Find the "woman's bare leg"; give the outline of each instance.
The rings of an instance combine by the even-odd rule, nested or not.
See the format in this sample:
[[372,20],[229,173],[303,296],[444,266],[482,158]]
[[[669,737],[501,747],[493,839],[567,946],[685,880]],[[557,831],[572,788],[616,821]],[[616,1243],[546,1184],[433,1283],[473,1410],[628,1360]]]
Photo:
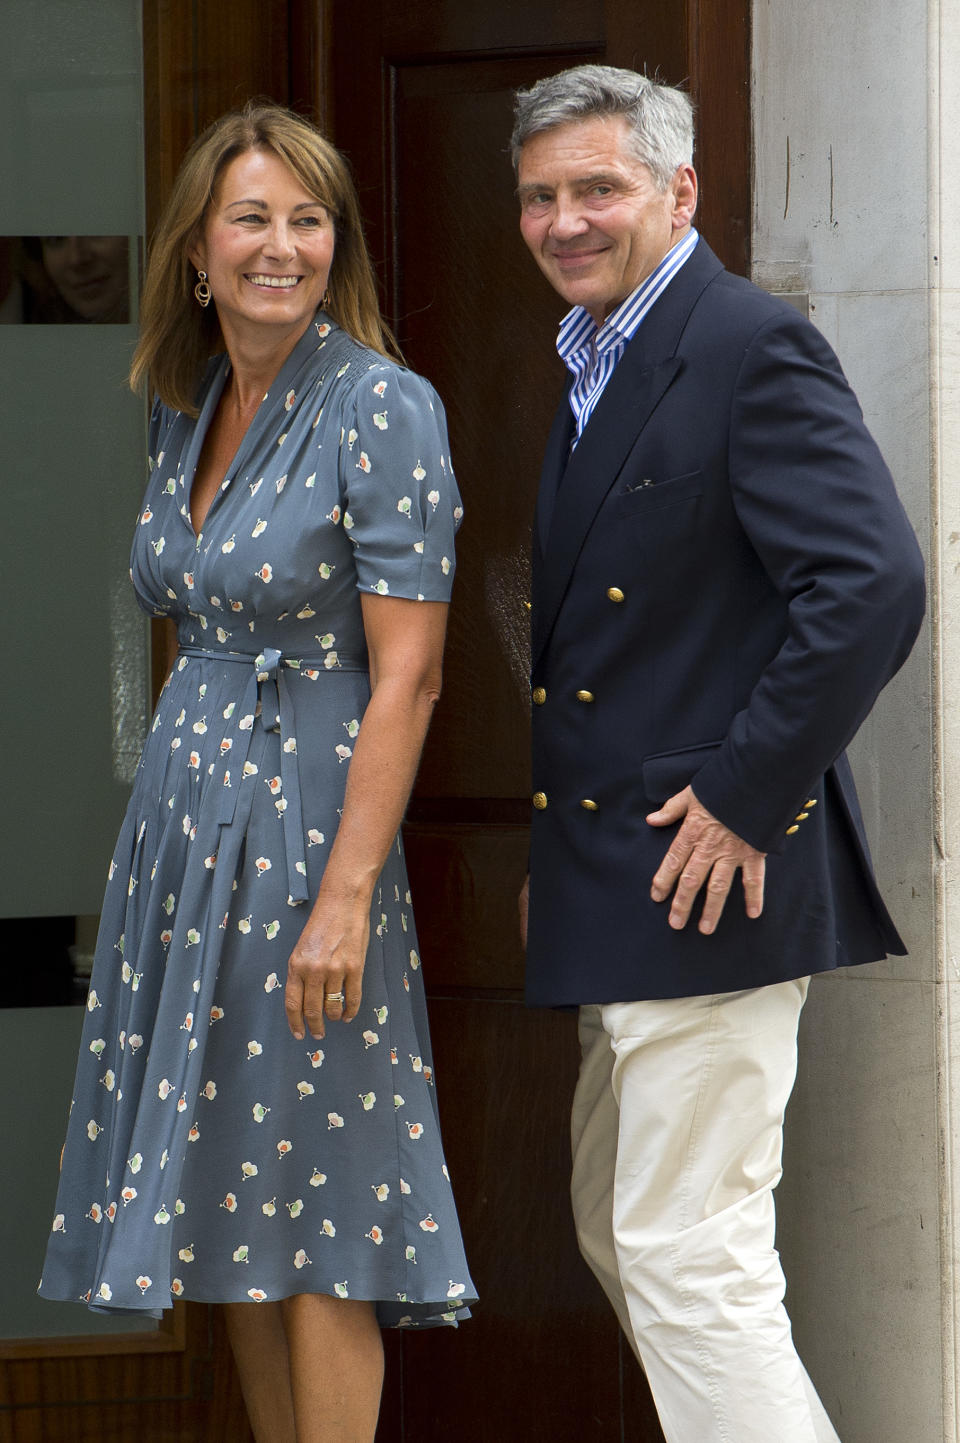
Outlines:
[[225,1303],[224,1310],[229,1339],[240,1379],[245,1404],[256,1443],[298,1443],[290,1378],[290,1361],[281,1303]]
[[373,1303],[341,1299],[319,1294],[303,1294],[284,1299],[281,1304],[287,1339],[297,1443],[372,1443],[376,1431],[383,1377],[383,1348]]

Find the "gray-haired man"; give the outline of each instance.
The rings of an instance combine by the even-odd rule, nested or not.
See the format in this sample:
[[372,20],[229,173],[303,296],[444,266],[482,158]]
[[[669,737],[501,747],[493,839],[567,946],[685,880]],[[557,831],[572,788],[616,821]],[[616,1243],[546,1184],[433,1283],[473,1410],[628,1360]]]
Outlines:
[[[580,1243],[646,1370],[668,1443],[836,1443],[837,1436],[794,1350],[774,1236],[773,1190],[780,1177],[783,1115],[795,1076],[797,1026],[811,973],[904,951],[876,889],[844,748],[911,646],[923,613],[922,566],[914,537],[835,356],[816,330],[781,302],[726,272],[691,226],[697,198],[690,103],[682,93],[626,71],[588,65],[545,80],[518,96],[514,137],[523,237],[551,284],[571,307],[557,344],[573,378],[549,439],[533,532],[533,823],[529,893],[528,998],[539,1005],[579,1005],[583,1058],[573,1113],[573,1204]],[[743,898],[727,896],[739,871]]]

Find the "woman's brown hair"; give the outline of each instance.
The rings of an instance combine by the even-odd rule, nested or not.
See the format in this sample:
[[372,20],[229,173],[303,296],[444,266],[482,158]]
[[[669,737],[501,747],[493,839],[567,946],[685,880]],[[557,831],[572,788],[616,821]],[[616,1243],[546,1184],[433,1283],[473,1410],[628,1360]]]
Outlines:
[[237,156],[257,148],[274,152],[332,217],[335,235],[334,256],[329,278],[327,312],[352,337],[385,356],[402,359],[395,340],[380,315],[375,280],[364,237],[356,193],[345,158],[307,120],[271,103],[250,102],[240,111],[227,114],[208,127],[187,152],[152,241],[140,306],[140,339],[131,365],[130,385],[136,391],[146,382],[166,405],[195,416],[197,391],[207,359],[224,347],[215,307],[201,308],[192,295],[196,277],[186,253],[200,231],[222,170]]

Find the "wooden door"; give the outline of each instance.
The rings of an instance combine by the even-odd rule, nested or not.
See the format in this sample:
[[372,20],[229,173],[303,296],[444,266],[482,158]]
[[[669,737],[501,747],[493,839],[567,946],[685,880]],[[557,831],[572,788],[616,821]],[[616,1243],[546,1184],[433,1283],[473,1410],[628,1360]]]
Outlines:
[[[700,118],[701,229],[731,269],[745,270],[749,187],[748,0],[483,0],[325,0],[143,0],[148,234],[187,144],[210,119],[252,95],[265,94],[321,118],[354,163],[387,309],[411,363],[435,381],[448,408],[454,458],[466,505],[444,694],[411,807],[407,844],[429,995],[446,1144],[481,1306],[460,1332],[391,1337],[379,1443],[428,1443],[454,1434],[466,1443],[661,1440],[649,1394],[603,1298],[577,1253],[567,1202],[567,1113],[577,1065],[573,1017],[524,1009],[515,899],[524,872],[528,807],[526,658],[529,531],[539,455],[563,377],[551,350],[560,307],[520,246],[507,147],[512,89],[581,60],[609,60],[691,83]],[[151,1343],[0,1345],[0,1443],[166,1443],[244,1443],[250,1436],[217,1309],[186,1304]]]
[[411,365],[434,381],[447,407],[454,463],[465,502],[443,693],[409,812],[406,843],[430,1007],[445,1141],[480,1306],[459,1333],[389,1339],[388,1387],[378,1439],[431,1441],[453,1432],[465,1440],[631,1440],[654,1443],[662,1437],[646,1385],[599,1289],[579,1257],[569,1213],[567,1116],[578,1061],[573,1015],[524,1010],[515,900],[525,872],[528,815],[528,582],[530,525],[541,450],[563,380],[553,345],[562,304],[544,283],[520,241],[508,143],[514,88],[581,61],[608,61],[691,83],[703,124],[701,228],[730,267],[743,272],[748,209],[747,4],[732,0],[701,7],[692,0],[490,0],[396,0],[386,5],[331,2],[328,7],[317,103],[333,138],[353,163],[388,313]]

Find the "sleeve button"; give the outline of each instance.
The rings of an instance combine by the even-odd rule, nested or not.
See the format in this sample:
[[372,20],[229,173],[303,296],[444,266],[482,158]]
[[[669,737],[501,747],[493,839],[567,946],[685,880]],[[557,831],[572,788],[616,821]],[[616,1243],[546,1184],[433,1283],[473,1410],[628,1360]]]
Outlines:
[[534,808],[541,811],[546,809],[548,803],[546,794],[541,791],[533,793],[532,802]]
[[587,798],[580,800],[580,806],[587,811],[594,811],[598,810],[598,805],[594,800]]
[[538,686],[532,691],[532,699],[534,704],[539,706],[545,703],[547,695],[545,688]]
[[786,835],[789,836],[794,834],[799,831],[799,827],[796,823],[786,829]]
[[583,689],[576,691],[576,699],[582,703],[591,703],[595,700],[594,695],[591,691]]
[[622,603],[625,599],[624,592],[618,587],[609,587],[606,592],[608,599],[615,603]]

